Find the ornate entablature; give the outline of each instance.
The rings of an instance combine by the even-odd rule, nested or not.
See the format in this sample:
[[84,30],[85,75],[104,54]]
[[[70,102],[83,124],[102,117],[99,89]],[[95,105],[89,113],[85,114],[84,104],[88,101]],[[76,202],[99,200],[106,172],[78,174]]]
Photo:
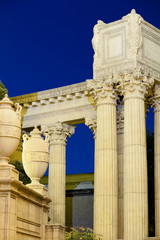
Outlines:
[[[93,71],[93,75],[94,79],[71,85],[24,95],[12,98],[13,101],[20,103],[23,107],[23,127],[28,128],[37,125],[43,125],[44,121],[48,124],[52,122],[61,121],[71,125],[79,123],[84,123],[87,116],[95,116],[96,112],[96,106],[98,99],[100,104],[108,98],[108,101],[113,100],[115,104],[117,100],[117,95],[121,99],[120,95],[127,97],[127,91],[130,97],[134,89],[138,94],[144,92],[145,101],[150,105],[152,96],[154,95],[153,84],[160,84],[160,30],[148,23],[138,14],[137,15],[134,9],[131,13],[125,16],[120,20],[107,24],[101,21],[98,21],[94,28],[94,35],[92,41],[93,47],[95,52],[94,56]],[[140,77],[136,78],[137,70],[140,74]]]
[[23,95],[21,96],[13,97],[12,99],[15,103],[15,101],[21,104],[25,107],[29,107],[32,105],[33,107],[37,107],[37,106],[50,104],[59,102],[63,102],[72,100],[76,99],[81,98],[88,95],[87,87],[86,82],[82,82],[82,83],[73,84],[71,85],[48,90],[42,91],[35,93]]
[[101,21],[98,21],[94,28],[94,35],[92,41],[93,47],[95,52],[94,57],[93,70],[94,74],[93,75],[95,79],[108,74],[113,73],[118,73],[122,72],[126,70],[132,70],[136,68],[143,68],[147,72],[151,74],[156,80],[160,81],[160,30],[145,21],[140,15],[136,14],[134,8],[129,15],[124,16],[121,20],[106,24]]

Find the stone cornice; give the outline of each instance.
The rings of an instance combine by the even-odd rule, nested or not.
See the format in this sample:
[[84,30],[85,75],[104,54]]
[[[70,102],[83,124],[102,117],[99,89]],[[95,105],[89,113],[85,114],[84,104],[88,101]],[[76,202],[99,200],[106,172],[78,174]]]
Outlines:
[[15,97],[13,97],[10,99],[14,102],[15,102],[19,103],[25,107],[35,107],[51,104],[62,102],[69,101],[76,99],[81,98],[88,96],[88,94],[86,82],[81,82],[83,83],[79,83],[66,86],[58,88],[52,89],[47,90],[35,93],[28,94]]

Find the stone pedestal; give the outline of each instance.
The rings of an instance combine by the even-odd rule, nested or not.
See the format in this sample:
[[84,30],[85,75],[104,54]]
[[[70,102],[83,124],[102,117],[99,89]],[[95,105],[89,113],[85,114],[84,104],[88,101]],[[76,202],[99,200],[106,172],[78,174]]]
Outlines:
[[5,165],[1,164],[0,167],[0,239],[7,240],[37,239],[48,240],[47,235],[45,228],[47,226],[48,210],[48,204],[51,200],[45,195],[40,194],[24,185],[18,179],[19,174],[17,170],[11,165]]
[[92,91],[92,95],[95,101],[97,108],[97,120],[96,143],[96,150],[95,167],[96,177],[94,181],[95,185],[94,186],[94,226],[95,234],[105,240],[117,239],[117,212],[118,208],[117,201],[117,174],[118,176],[117,167],[117,137],[116,114],[116,96],[115,92],[113,88],[113,84],[112,80],[109,76],[103,79],[88,81],[88,88]]
[[58,224],[64,226],[65,226],[65,197],[66,175],[66,138],[74,133],[74,127],[72,127],[64,123],[58,122],[57,123],[49,126],[48,128],[48,132],[50,136],[50,149],[49,170],[48,195],[53,200],[50,204],[49,216],[50,220],[49,223],[52,224]]
[[154,94],[155,92],[154,99],[154,168],[155,186],[155,235],[156,237],[160,237],[160,85],[157,85],[156,84]]

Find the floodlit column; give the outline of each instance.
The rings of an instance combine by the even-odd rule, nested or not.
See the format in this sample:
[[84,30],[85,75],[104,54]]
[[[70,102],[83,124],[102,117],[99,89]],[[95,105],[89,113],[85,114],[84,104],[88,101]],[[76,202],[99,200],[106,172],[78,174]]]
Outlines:
[[148,199],[147,180],[147,176],[146,135],[145,112],[145,106],[144,99],[148,89],[153,83],[152,79],[146,76],[139,70],[126,74],[125,72],[123,81],[124,101],[124,240],[142,240],[148,236]]
[[97,232],[97,228],[96,230],[97,224],[97,214],[96,214],[98,211],[99,206],[98,205],[96,200],[97,196],[97,189],[98,191],[97,183],[98,185],[97,176],[97,165],[98,163],[96,159],[96,136],[97,122],[96,117],[89,117],[91,118],[86,118],[85,120],[85,124],[90,128],[94,135],[95,143],[94,161],[94,213],[93,211],[94,220],[93,218],[94,231]]
[[48,126],[48,130],[47,130],[50,136],[50,149],[49,170],[48,195],[52,200],[50,207],[49,213],[50,221],[49,223],[54,224],[59,224],[63,226],[65,226],[65,201],[66,179],[66,138],[71,136],[74,132],[74,127],[68,125],[64,123],[58,122],[57,123],[52,125]]
[[155,85],[154,98],[154,169],[155,187],[155,235],[156,237],[160,237],[160,85]]
[[120,108],[122,109],[118,110],[117,117],[117,134],[118,150],[117,149],[118,156],[118,239],[123,239],[124,227],[124,191],[123,187],[124,183],[123,179],[124,171],[124,159],[123,161],[124,155],[124,108]]
[[116,114],[116,100],[117,100],[112,77],[113,76],[109,76],[99,80],[87,80],[88,87],[91,91],[92,96],[96,104],[97,110],[97,120],[96,143],[96,150],[95,167],[96,177],[94,181],[95,200],[94,207],[94,226],[96,235],[102,237],[103,240],[108,240],[117,239],[117,207],[118,209],[117,178],[118,173],[117,170],[117,137]]

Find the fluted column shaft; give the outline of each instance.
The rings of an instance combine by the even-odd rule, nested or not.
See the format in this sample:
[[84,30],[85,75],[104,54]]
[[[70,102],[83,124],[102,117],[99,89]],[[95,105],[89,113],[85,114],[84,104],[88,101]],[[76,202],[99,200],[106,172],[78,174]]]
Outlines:
[[97,120],[96,143],[96,148],[95,169],[96,177],[94,181],[94,226],[95,234],[100,236],[104,240],[108,240],[117,239],[117,213],[118,203],[117,174],[118,176],[117,167],[117,137],[116,114],[116,96],[115,92],[113,88],[113,82],[110,82],[110,79],[106,78],[101,80],[91,82],[90,89],[94,89],[93,92],[94,99],[96,100],[97,112]]
[[124,92],[124,240],[142,240],[148,236],[148,206],[147,173],[146,135],[145,112],[145,107],[144,98],[148,88],[152,82],[152,79],[146,77],[141,71],[138,71],[124,76],[124,84],[123,82]]
[[156,85],[155,87],[154,98],[154,169],[155,187],[155,235],[156,237],[160,237],[160,85]]
[[48,193],[48,194],[52,201],[50,204],[50,208],[49,212],[50,222],[52,224],[59,224],[63,226],[65,226],[65,203],[66,175],[66,138],[72,134],[74,133],[74,127],[72,127],[66,124],[59,122],[57,123],[52,125],[48,127],[48,131],[50,135],[50,150],[49,171]]
[[51,219],[51,223],[56,224],[65,225],[65,186],[66,180],[65,182],[66,166],[66,158],[65,160],[66,152],[66,145],[64,144],[52,144],[54,143],[50,144],[50,151],[49,172],[48,193],[49,196],[52,200],[50,207],[49,215]]
[[117,237],[117,142],[116,119],[116,106],[115,102],[113,103],[105,101],[101,102],[99,101],[97,105],[97,130],[96,159],[97,163],[96,165],[97,182],[95,192],[95,200],[97,205],[99,206],[97,210],[96,229],[98,234],[103,234],[103,240],[116,239]]
[[124,233],[124,186],[124,180],[123,182],[124,174],[124,159],[123,161],[124,155],[124,110],[123,108],[119,110],[117,114],[117,137],[118,147],[117,151],[118,157],[118,239],[123,239]]

